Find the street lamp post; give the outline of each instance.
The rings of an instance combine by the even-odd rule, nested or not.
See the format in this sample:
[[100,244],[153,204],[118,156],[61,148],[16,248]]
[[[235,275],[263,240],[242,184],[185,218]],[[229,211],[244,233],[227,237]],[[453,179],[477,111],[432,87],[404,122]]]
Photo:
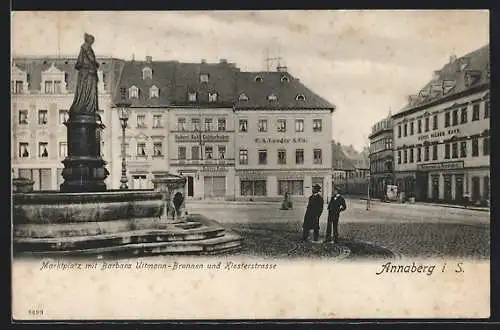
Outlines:
[[117,107],[122,129],[122,149],[121,147],[122,165],[121,176],[120,183],[121,181],[120,190],[124,190],[128,189],[127,181],[128,182],[126,167],[126,159],[125,136],[125,131],[129,117],[128,109],[131,104],[129,103],[117,103],[116,106]]

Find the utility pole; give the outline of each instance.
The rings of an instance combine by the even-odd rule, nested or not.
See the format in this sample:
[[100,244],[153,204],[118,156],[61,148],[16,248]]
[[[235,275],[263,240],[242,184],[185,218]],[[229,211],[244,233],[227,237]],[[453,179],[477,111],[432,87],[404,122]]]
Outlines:
[[367,148],[368,156],[368,168],[369,170],[368,175],[367,194],[367,201],[366,210],[368,210],[370,209],[371,197],[370,193],[371,187],[371,175],[370,152],[369,138],[368,140],[368,150]]

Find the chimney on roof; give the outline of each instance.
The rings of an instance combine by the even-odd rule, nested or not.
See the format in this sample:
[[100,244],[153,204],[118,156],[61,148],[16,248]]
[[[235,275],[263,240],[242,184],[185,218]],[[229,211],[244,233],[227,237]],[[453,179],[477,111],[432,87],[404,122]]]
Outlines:
[[220,59],[220,64],[227,64],[228,63],[227,59]]
[[434,71],[433,75],[433,79],[434,81],[438,81],[440,76],[440,72],[441,71],[437,70],[435,71]]
[[279,65],[277,67],[277,71],[280,72],[287,72],[287,66],[283,66]]
[[455,62],[457,60],[457,56],[455,55],[451,55],[450,58],[450,64]]
[[150,64],[152,63],[152,56],[146,56],[145,58],[147,63]]

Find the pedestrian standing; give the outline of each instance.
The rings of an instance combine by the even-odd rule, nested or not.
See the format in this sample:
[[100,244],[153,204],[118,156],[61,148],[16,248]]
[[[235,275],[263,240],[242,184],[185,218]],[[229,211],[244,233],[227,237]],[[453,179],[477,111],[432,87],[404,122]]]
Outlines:
[[[347,209],[345,199],[341,196],[339,187],[334,187],[334,192],[328,206],[328,216],[327,223],[326,236],[325,243],[332,243],[330,242],[337,243],[338,241],[338,225],[340,213]],[[333,241],[332,238],[332,226],[333,228]]]
[[308,240],[310,230],[313,230],[313,236],[314,242],[318,243],[319,235],[319,219],[323,211],[324,205],[324,201],[320,193],[322,187],[318,184],[315,184],[312,188],[312,194],[309,199],[306,211],[304,218],[303,229],[303,242]]

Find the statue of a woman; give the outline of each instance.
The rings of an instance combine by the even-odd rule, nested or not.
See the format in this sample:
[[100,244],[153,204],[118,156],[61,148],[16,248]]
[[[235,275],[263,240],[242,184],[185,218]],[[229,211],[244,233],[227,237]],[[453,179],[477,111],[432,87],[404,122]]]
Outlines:
[[70,114],[72,113],[95,114],[98,109],[98,76],[97,71],[99,67],[99,64],[96,60],[92,45],[95,39],[92,35],[85,33],[84,36],[84,42],[81,47],[80,52],[75,67],[78,71],[78,76],[73,103],[70,109]]

